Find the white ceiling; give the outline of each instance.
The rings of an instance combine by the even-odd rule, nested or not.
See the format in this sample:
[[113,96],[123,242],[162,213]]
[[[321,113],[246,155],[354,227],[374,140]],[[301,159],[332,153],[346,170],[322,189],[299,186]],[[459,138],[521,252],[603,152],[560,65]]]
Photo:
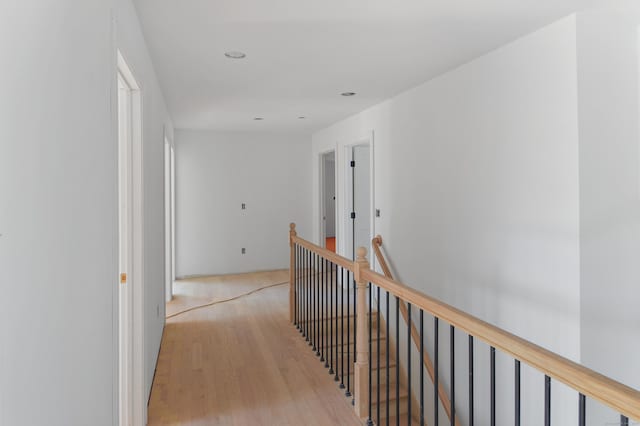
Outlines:
[[[384,100],[586,6],[590,0],[189,0],[135,0],[151,54],[176,128],[210,129],[224,131],[284,131],[309,132],[317,130]],[[228,60],[223,53],[231,50],[246,52],[248,58],[241,60]],[[357,96],[349,98],[338,95],[346,91],[357,91]],[[265,117],[265,121],[253,121],[256,116]]]

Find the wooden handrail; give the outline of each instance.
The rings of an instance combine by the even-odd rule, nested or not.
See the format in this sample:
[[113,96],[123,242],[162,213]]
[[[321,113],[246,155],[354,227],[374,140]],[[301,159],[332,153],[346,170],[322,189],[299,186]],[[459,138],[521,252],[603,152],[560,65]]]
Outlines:
[[339,266],[352,272],[355,270],[353,261],[346,258],[335,253],[310,242],[294,235],[295,236],[291,236],[291,242],[299,245],[317,254]]
[[[382,245],[382,237],[378,235],[372,239],[372,246],[376,256],[385,276],[390,279],[393,279],[392,273],[380,248]],[[402,316],[405,322],[410,325],[410,333],[416,348],[420,348],[420,335],[415,325],[409,316],[407,306],[403,300],[399,305]],[[443,385],[442,381],[439,381],[438,390],[439,397],[448,418],[451,419],[451,404],[450,399]],[[435,373],[433,364],[429,356],[428,352],[424,351],[423,358],[423,363],[427,371],[432,382],[434,382]],[[455,424],[458,426],[460,425],[458,417],[455,417]]]
[[400,283],[371,270],[364,270],[361,275],[364,279],[384,289],[417,307],[498,349],[542,372],[548,376],[565,384],[577,391],[608,406],[633,420],[640,421],[640,391],[625,385],[504,330]]
[[[294,232],[290,232],[290,242],[303,247],[340,266],[353,272],[361,294],[364,288],[363,283],[371,283],[424,311],[440,319],[495,348],[534,368],[548,376],[609,407],[621,414],[635,421],[640,421],[640,391],[625,385],[491,324],[394,280],[365,267],[364,256],[355,262],[298,237]],[[357,364],[361,371],[366,371],[368,360],[364,355],[368,353],[368,346],[361,343],[358,352]],[[361,401],[356,401],[356,407],[364,407],[368,400],[365,392],[360,391],[355,397]],[[357,315],[358,327],[363,330],[366,315]],[[386,262],[381,262],[382,269],[388,269]],[[365,249],[361,247],[360,253],[366,253]],[[365,303],[360,303],[360,311]],[[293,224],[290,231],[295,231]]]

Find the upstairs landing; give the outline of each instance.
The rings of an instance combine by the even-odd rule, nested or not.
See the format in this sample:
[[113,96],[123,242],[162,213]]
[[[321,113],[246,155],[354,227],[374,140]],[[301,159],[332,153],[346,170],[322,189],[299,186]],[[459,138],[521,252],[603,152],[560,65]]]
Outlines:
[[[194,310],[167,320],[149,406],[149,425],[361,425],[350,403],[337,388],[332,376],[324,369],[294,326],[289,323],[288,284],[266,289],[236,300]],[[288,281],[288,270],[280,271],[190,279],[176,282],[174,288],[175,298],[167,307],[167,315],[215,300],[227,299],[269,285]]]

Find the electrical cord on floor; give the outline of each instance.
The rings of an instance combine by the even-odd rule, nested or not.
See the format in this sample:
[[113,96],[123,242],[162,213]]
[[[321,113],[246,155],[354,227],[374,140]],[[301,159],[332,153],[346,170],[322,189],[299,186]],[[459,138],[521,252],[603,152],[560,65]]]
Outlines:
[[275,287],[284,285],[289,284],[289,280],[282,282],[273,284],[261,287],[253,290],[249,292],[238,295],[231,298],[217,301],[213,301],[205,304],[196,306],[174,313],[170,315],[166,316],[166,320],[188,312],[199,309],[212,306],[219,304],[228,302],[236,300],[253,294],[260,291]]

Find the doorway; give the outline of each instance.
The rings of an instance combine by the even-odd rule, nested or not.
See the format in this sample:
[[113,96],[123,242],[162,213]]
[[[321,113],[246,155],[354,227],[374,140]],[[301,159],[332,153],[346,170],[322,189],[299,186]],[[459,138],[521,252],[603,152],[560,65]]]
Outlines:
[[321,207],[322,227],[321,238],[323,246],[331,251],[336,252],[336,178],[335,155],[335,151],[332,151],[322,154],[321,179],[322,184],[321,199]]
[[143,285],[143,254],[142,173],[142,128],[141,91],[129,67],[118,50],[117,67],[118,184],[118,259],[120,275],[118,282],[118,388],[119,424],[124,426],[143,423],[146,416],[143,390],[144,376],[143,364],[144,354],[143,344],[144,340],[143,325],[144,318]]
[[372,224],[372,182],[370,145],[368,143],[351,146],[347,148],[348,160],[347,184],[346,193],[347,208],[350,209],[348,216],[349,225],[347,235],[350,244],[348,246],[348,253],[354,261],[356,257],[356,251],[358,247],[365,247],[369,253],[371,252]]

